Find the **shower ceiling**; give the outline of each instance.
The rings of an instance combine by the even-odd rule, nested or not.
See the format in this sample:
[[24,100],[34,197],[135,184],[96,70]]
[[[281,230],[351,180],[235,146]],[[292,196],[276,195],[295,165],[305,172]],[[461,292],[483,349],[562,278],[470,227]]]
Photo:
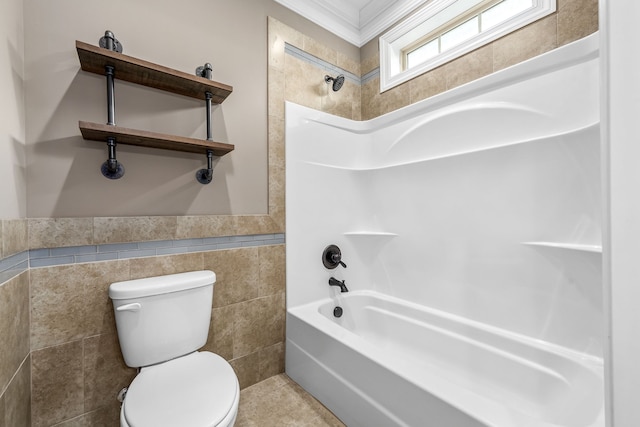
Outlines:
[[427,2],[429,0],[274,0],[277,2],[328,30],[347,41],[359,47],[366,43],[419,6]]

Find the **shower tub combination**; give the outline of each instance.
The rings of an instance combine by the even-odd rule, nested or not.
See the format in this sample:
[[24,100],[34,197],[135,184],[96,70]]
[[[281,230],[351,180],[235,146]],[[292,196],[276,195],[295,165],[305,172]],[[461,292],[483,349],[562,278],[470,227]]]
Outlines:
[[287,321],[287,373],[334,412],[349,426],[499,427],[558,426],[569,427],[604,426],[602,398],[602,361],[598,359],[460,317],[371,291],[358,291],[341,298],[342,316],[336,319],[332,314],[337,302],[330,298],[289,310]]
[[[353,122],[287,103],[287,314],[286,373],[351,427],[604,427],[602,342],[598,278],[601,262],[598,247],[597,187],[582,194],[571,177],[598,173],[597,34],[547,54],[368,122]],[[328,271],[321,263],[322,248],[336,242],[348,267]],[[329,276],[347,280],[348,293],[327,284]],[[461,117],[473,132],[463,139],[460,129]],[[572,105],[564,105],[552,96],[575,98]],[[551,232],[566,243],[550,242]],[[343,308],[341,317],[333,315],[336,306]],[[446,193],[460,194],[449,203]],[[483,133],[483,123],[495,124]],[[502,202],[507,193],[514,203]],[[547,89],[554,96],[538,95]]]

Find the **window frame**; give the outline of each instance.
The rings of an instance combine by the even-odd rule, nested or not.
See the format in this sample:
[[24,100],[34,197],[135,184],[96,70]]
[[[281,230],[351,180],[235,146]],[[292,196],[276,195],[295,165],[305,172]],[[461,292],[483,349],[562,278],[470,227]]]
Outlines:
[[[556,0],[533,0],[534,6],[514,16],[491,28],[472,37],[466,41],[427,60],[413,67],[405,69],[406,53],[412,48],[425,44],[471,18],[480,11],[488,9],[499,3],[499,0],[434,0],[423,8],[406,19],[379,38],[380,66],[380,93],[388,90],[469,52],[485,45],[505,35],[546,16],[556,11]],[[429,20],[435,22],[444,21],[428,31],[421,30],[421,26],[428,28]],[[456,8],[461,10],[456,13]]]

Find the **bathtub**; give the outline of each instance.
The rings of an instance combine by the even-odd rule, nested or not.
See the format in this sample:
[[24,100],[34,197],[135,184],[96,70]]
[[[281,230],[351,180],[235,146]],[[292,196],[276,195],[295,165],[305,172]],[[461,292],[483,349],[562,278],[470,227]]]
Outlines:
[[[601,229],[599,69],[598,36],[594,34],[547,53],[369,121],[355,122],[287,102],[286,107],[286,136],[287,324],[286,372],[351,427],[554,427],[603,427],[603,325]],[[348,268],[327,269],[320,260],[324,247],[337,244]],[[345,294],[327,283],[330,277],[345,281],[350,291]],[[345,310],[341,318],[332,316],[336,304]]]
[[[287,315],[286,370],[289,376],[318,399],[350,427],[401,426],[424,427],[604,427],[603,380],[603,364],[601,359],[437,310],[372,291],[356,291],[289,309]],[[341,317],[334,317],[333,310],[338,305],[344,310]]]

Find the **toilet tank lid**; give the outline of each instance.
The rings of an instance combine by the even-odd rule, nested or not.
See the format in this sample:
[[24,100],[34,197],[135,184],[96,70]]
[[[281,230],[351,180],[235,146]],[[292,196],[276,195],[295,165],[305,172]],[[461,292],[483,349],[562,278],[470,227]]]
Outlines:
[[182,291],[215,284],[216,276],[214,272],[209,270],[182,273],[152,277],[112,283],[109,288],[109,297],[113,300],[118,300],[136,298]]

